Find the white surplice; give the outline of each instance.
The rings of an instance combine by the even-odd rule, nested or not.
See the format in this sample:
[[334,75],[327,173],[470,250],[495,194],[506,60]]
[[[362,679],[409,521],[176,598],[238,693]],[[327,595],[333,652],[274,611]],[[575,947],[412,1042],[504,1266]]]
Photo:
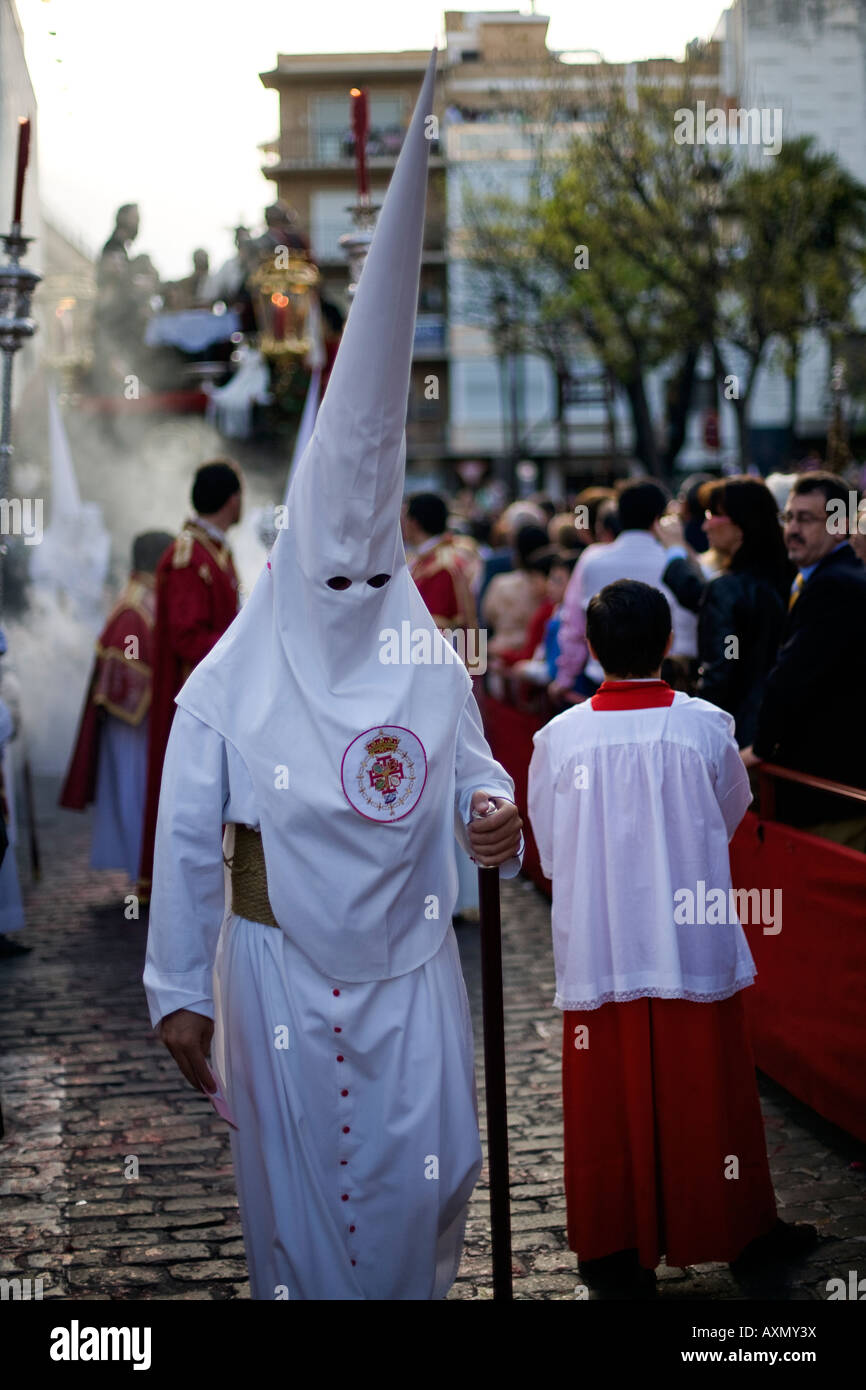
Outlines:
[[140,864],[147,772],[147,758],[149,721],[146,716],[139,725],[133,726],[109,714],[100,729],[93,817],[91,867],[97,869],[125,869],[132,881],[137,879]]
[[[238,1127],[232,1145],[253,1298],[425,1300],[444,1297],[458,1270],[467,1202],[482,1164],[475,1103],[472,1030],[451,918],[457,888],[454,829],[467,846],[465,828],[474,789],[513,799],[513,783],[489,752],[471,693],[456,734],[450,798],[439,808],[426,853],[413,864],[415,936],[428,938],[422,965],[390,978],[355,983],[321,971],[286,931],[225,914],[213,991],[212,974],[226,897],[221,847],[222,824],[259,824],[250,775],[234,747],[183,708],[177,709],[164,764],[145,980],[153,1023],[179,1007],[217,1018],[214,1053]],[[306,901],[297,901],[298,917],[318,916],[325,934],[364,935],[363,920],[336,928],[312,880]],[[335,883],[353,868],[332,854],[329,872]],[[371,836],[394,836],[397,826],[371,827]],[[520,868],[516,858],[499,870],[507,878]]]
[[[723,1000],[753,982],[755,968],[740,921],[731,908],[731,878],[728,845],[752,798],[748,778],[736,744],[732,717],[706,701],[676,693],[670,707],[595,710],[589,700],[559,715],[535,734],[528,784],[528,810],[544,873],[553,880],[552,922],[556,978],[555,1005],[564,1010],[587,1010],[643,997],[702,1001]],[[698,908],[714,892],[725,909],[693,913],[691,922],[683,906],[689,893]]]

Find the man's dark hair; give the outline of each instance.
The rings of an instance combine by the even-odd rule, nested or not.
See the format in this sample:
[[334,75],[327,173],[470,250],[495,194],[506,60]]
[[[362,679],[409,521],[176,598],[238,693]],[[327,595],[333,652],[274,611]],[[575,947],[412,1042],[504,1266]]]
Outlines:
[[636,480],[623,483],[617,493],[617,505],[621,531],[632,530],[649,530],[652,526],[663,514],[669,500],[669,494],[660,484],[647,480]]
[[589,602],[586,619],[586,634],[604,671],[620,677],[647,678],[660,668],[671,629],[671,614],[667,599],[661,591],[640,581],[621,579],[604,587]]
[[825,506],[832,501],[841,501],[844,505],[846,518],[849,496],[849,492],[853,490],[842,477],[827,470],[815,470],[798,475],[795,479],[789,495],[788,505],[792,497],[821,492],[825,500]]
[[590,486],[580,491],[574,499],[575,508],[579,506],[585,506],[587,511],[588,524],[586,528],[590,533],[594,535],[596,521],[598,510],[605,501],[615,501],[617,495],[613,489],[599,486]]
[[557,506],[548,494],[541,492],[537,492],[532,495],[526,500],[544,512],[549,522],[557,513]]
[[448,518],[448,508],[446,502],[440,495],[433,493],[416,493],[409,498],[407,506],[407,517],[412,520],[429,536],[439,536],[446,530]]
[[613,539],[617,538],[621,530],[620,516],[616,503],[611,500],[605,500],[598,508],[596,523],[597,528],[605,530]]
[[525,569],[529,558],[539,551],[548,549],[550,543],[547,531],[540,526],[530,523],[519,528],[514,539],[514,548],[519,568]]
[[192,505],[198,515],[208,516],[218,512],[236,492],[240,491],[241,481],[237,467],[232,461],[225,459],[217,459],[204,464],[196,471],[191,496]]
[[132,554],[132,569],[139,572],[148,573],[154,573],[162,555],[175,538],[167,532],[152,531],[140,534],[134,538]]
[[550,546],[532,552],[526,562],[525,567],[527,572],[541,574],[547,577],[555,564],[561,563],[560,553],[556,547]]

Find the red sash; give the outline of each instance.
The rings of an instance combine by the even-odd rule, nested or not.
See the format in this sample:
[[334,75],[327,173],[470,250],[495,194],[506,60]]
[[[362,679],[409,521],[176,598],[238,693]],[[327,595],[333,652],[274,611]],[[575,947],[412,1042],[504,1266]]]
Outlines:
[[605,680],[590,702],[594,710],[613,710],[617,711],[670,706],[673,702],[675,693],[666,681],[659,679],[648,681],[617,681]]

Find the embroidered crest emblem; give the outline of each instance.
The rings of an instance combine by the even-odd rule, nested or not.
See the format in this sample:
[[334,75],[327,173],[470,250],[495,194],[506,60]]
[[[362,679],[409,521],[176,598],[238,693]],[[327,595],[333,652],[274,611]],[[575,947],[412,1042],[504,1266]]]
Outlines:
[[401,727],[384,725],[374,727],[357,736],[345,751],[341,767],[341,781],[345,795],[355,810],[366,818],[386,823],[398,821],[408,815],[418,803],[427,778],[427,763],[425,751],[419,739],[410,731]]

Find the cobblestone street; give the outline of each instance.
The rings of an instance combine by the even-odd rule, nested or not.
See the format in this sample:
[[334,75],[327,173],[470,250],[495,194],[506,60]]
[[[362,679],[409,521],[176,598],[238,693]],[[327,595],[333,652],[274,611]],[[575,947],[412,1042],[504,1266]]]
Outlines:
[[[150,1031],[140,979],[147,923],[123,920],[124,877],[88,870],[89,821],[55,809],[56,786],[39,784],[43,880],[27,889],[30,955],[0,962],[0,1087],[7,1136],[0,1144],[0,1277],[42,1279],[45,1299],[232,1299],[249,1297],[226,1127],[182,1081],[172,1061]],[[527,1299],[573,1299],[578,1282],[575,1256],[567,1249],[561,1165],[560,1016],[551,1006],[553,975],[547,903],[521,881],[503,887],[515,1295]],[[827,1279],[866,1269],[863,1148],[764,1079],[761,1084],[770,1159],[782,1216],[816,1222],[822,1241],[807,1261],[758,1285],[739,1286],[725,1265],[660,1270],[661,1299],[825,1299]],[[472,1201],[463,1263],[451,1299],[491,1298],[486,1188],[481,1183]],[[470,925],[458,929],[476,1025],[479,1094],[483,1106],[478,932]]]

